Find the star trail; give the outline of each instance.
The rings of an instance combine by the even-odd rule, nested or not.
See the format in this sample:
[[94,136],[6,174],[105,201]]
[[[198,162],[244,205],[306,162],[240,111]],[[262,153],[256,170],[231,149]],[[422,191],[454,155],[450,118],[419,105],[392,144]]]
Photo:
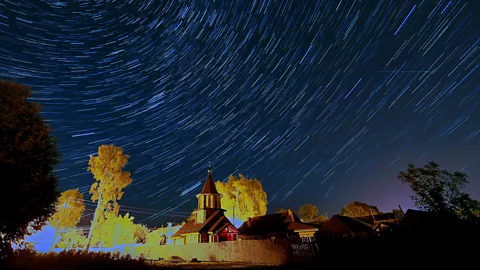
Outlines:
[[268,195],[269,211],[311,203],[317,205],[320,211],[335,215],[346,203],[356,200],[365,201],[387,212],[399,204],[410,207],[409,190],[395,177],[411,163],[422,166],[433,159],[448,170],[461,170],[470,176],[469,191],[474,199],[480,196],[480,138],[480,1],[365,1],[288,1],[284,0],[226,1],[215,0],[181,1],[132,0],[128,1],[98,0],[52,1],[48,0],[0,0],[0,77],[33,86],[33,101],[43,104],[43,116],[51,123],[63,159],[56,171],[61,189],[78,188],[87,195],[94,178],[87,169],[89,156],[96,154],[99,145],[112,143],[123,148],[130,157],[126,170],[131,172],[133,181],[120,203],[140,221],[150,224],[161,224],[174,216],[188,214],[196,205],[195,195],[201,188],[210,161],[215,179],[224,180],[231,174],[242,174],[260,179]]

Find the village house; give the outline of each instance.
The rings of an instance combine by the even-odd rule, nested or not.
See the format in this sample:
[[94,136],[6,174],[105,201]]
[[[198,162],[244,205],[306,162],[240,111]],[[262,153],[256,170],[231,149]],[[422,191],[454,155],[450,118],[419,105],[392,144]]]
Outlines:
[[358,219],[345,216],[335,215],[327,221],[326,221],[321,224],[316,236],[329,236],[352,237],[367,236],[374,232],[374,226]]
[[402,212],[397,210],[397,211],[386,213],[379,214],[375,215],[371,215],[363,217],[358,218],[358,219],[374,226],[374,231],[379,232],[389,232],[393,231],[397,229],[403,216]]
[[297,215],[290,209],[286,212],[278,213],[250,218],[238,228],[240,234],[239,239],[244,240],[262,239],[281,238],[308,237],[313,237],[319,228],[314,225],[303,223]]
[[403,218],[403,216],[400,211],[396,211],[398,212],[391,212],[373,215],[363,216],[365,217],[359,217],[358,219],[373,225],[377,225],[379,223],[395,223],[399,224],[401,219]]
[[221,208],[221,196],[218,192],[213,181],[210,168],[209,167],[207,179],[202,189],[201,193],[196,196],[198,199],[198,207],[192,214],[193,218],[186,222],[171,238],[173,239],[174,245],[181,245],[193,243],[207,243],[227,241],[232,241],[237,239],[238,235],[238,231],[224,214],[225,210]]

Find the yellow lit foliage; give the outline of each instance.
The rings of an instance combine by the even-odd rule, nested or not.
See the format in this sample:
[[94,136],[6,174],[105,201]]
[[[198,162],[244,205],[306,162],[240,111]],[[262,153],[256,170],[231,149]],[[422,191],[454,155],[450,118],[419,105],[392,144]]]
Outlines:
[[158,228],[148,233],[146,243],[148,245],[154,245],[156,246],[163,242],[163,244],[167,244],[173,242],[173,240],[171,240],[172,235],[173,235],[179,230],[180,226],[176,225],[178,226],[174,226]]
[[145,225],[141,224],[137,224],[135,225],[134,238],[136,242],[136,243],[140,243],[145,244],[147,239],[147,236],[149,231],[147,227]]
[[112,247],[115,245],[142,243],[146,241],[148,230],[144,225],[138,224],[133,224],[134,217],[129,215],[129,212],[123,216],[112,217],[105,220],[96,239],[100,240],[100,247]]
[[369,205],[365,203],[357,201],[353,201],[355,202],[347,204],[342,210],[341,209],[340,215],[352,217],[361,217],[373,215],[381,214],[377,206],[371,205]]
[[85,246],[86,242],[86,237],[81,229],[70,229],[62,235],[60,240],[57,245],[57,247],[62,248],[68,249],[77,248],[81,248]]
[[165,233],[159,230],[154,230],[147,234],[146,244],[149,245],[155,245],[153,246],[159,245],[162,240],[163,240]]
[[[122,189],[128,186],[132,181],[129,172],[123,172],[122,169],[127,164],[129,156],[123,154],[123,150],[121,147],[117,147],[113,145],[101,145],[98,149],[98,156],[90,156],[88,171],[91,171],[96,181],[92,186],[89,193],[92,194],[92,201],[98,201],[102,204],[111,203],[121,199],[123,195]],[[113,210],[110,206],[107,210]]]
[[118,214],[119,208],[117,201],[121,199],[123,195],[122,189],[128,186],[132,181],[129,172],[123,172],[122,169],[127,164],[129,155],[123,155],[123,148],[112,145],[101,145],[98,149],[98,156],[90,156],[88,171],[91,171],[96,181],[92,185],[89,193],[92,194],[92,201],[98,201],[97,206],[92,223],[90,235],[92,242],[98,242],[97,234],[102,232],[107,219],[115,218]]
[[57,227],[68,227],[77,225],[81,218],[85,209],[83,198],[83,194],[77,189],[71,189],[63,192],[59,198],[56,204],[56,212],[50,217],[49,222],[52,226]]
[[301,207],[300,206],[299,213],[300,215],[305,222],[312,221],[317,218],[318,218],[318,211],[317,207],[311,204],[306,204]]
[[261,182],[256,179],[249,179],[240,173],[238,176],[230,175],[227,182],[216,181],[216,186],[217,190],[222,196],[222,206],[226,211],[225,215],[232,220],[237,220],[246,221],[250,217],[265,215],[267,210],[267,195],[262,186]]

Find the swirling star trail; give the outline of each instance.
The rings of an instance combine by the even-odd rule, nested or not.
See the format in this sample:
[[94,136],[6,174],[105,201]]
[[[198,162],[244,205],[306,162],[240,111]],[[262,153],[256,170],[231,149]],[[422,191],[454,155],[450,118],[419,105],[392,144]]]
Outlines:
[[89,155],[96,154],[98,145],[114,143],[131,156],[126,169],[132,173],[133,182],[120,202],[143,218],[148,224],[160,224],[170,218],[157,213],[173,209],[179,213],[187,213],[195,207],[195,196],[206,176],[206,168],[211,161],[216,179],[223,180],[230,174],[241,173],[261,180],[269,195],[269,211],[311,203],[332,214],[350,201],[359,200],[374,204],[387,211],[400,204],[410,205],[408,188],[395,178],[410,162],[421,166],[433,159],[448,170],[462,170],[471,176],[469,190],[474,198],[479,198],[480,156],[480,19],[480,1],[360,1],[272,1],[216,1],[212,0],[172,1],[135,0],[125,1],[96,0],[54,1],[46,0],[0,0],[0,77],[33,86],[34,100],[44,106],[43,115],[52,125],[63,159],[57,170],[61,189],[78,188],[86,194],[93,180],[92,174],[86,171]]

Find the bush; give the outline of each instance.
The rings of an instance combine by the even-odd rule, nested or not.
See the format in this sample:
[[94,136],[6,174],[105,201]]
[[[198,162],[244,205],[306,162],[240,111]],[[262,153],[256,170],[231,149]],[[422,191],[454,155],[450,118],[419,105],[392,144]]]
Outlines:
[[170,256],[168,259],[169,261],[174,262],[184,262],[186,261],[182,258],[178,256]]
[[142,269],[151,269],[153,268],[142,261],[133,259],[129,256],[118,256],[118,254],[103,253],[101,252],[97,253],[82,251],[63,251],[57,254],[56,253],[38,254],[28,249],[26,250],[17,250],[14,255],[6,260],[0,265],[0,269],[48,270],[75,270],[85,269],[92,270],[100,269],[98,270],[112,269],[119,270]]

